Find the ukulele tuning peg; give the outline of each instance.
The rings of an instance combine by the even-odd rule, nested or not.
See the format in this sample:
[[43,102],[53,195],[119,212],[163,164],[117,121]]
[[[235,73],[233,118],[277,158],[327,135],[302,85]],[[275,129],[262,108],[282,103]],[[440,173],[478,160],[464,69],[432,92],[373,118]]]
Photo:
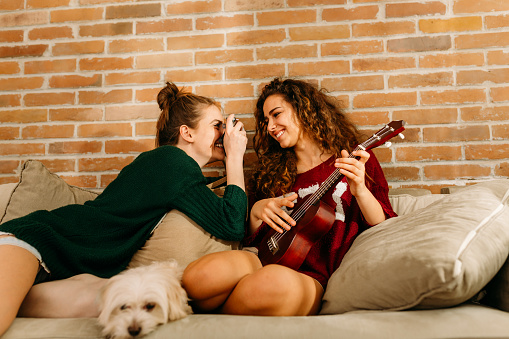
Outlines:
[[405,136],[401,133],[398,134],[398,135],[401,139],[405,139]]
[[384,144],[387,148],[391,147],[392,143],[390,142],[385,142],[385,144]]

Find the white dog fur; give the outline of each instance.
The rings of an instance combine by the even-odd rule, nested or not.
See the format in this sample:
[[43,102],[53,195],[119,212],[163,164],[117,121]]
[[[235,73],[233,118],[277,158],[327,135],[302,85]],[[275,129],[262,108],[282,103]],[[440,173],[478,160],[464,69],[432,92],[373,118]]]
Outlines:
[[137,338],[152,332],[158,325],[183,318],[192,313],[191,308],[188,304],[188,295],[181,285],[182,270],[174,260],[167,262],[160,262],[127,270],[109,279],[99,294],[100,313],[98,320],[103,327],[103,335],[111,339]]

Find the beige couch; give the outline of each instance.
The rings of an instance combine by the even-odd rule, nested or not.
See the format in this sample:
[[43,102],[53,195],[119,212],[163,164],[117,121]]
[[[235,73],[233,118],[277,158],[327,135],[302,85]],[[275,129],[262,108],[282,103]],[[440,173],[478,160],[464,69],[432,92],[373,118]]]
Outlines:
[[[332,276],[323,299],[321,315],[308,317],[268,317],[213,315],[192,315],[182,320],[161,326],[146,338],[391,338],[509,338],[509,179],[502,179],[476,184],[449,194],[432,194],[424,189],[391,190],[390,200],[400,217],[391,219],[363,233],[357,238],[340,267]],[[50,209],[71,203],[81,203],[95,197],[96,193],[67,185],[62,179],[46,170],[38,161],[28,161],[22,170],[19,183],[0,185],[0,223],[38,209]],[[206,253],[236,248],[237,244],[217,241],[184,216],[172,212],[165,216],[147,244],[133,259],[131,266],[141,265],[151,261],[174,257],[183,265]],[[2,339],[25,338],[101,338],[101,330],[95,319],[17,319]]]

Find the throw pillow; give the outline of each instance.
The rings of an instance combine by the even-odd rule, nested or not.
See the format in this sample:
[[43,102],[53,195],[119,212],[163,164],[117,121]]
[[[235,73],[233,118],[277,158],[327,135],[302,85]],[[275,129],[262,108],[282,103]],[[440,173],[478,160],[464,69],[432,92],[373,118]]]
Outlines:
[[448,307],[467,301],[479,292],[495,275],[507,259],[509,252],[509,180],[494,180],[467,187],[455,193],[446,196],[427,207],[399,217],[390,219],[360,234],[338,268],[330,278],[323,300],[322,314],[334,314],[357,310],[399,310],[411,308],[427,308]]
[[12,192],[8,201],[4,214],[0,216],[0,223],[8,221],[28,214],[38,210],[52,210],[65,205],[72,204],[83,204],[85,201],[95,199],[99,194],[82,188],[69,185],[57,175],[50,172],[41,162],[34,160],[28,160],[24,164],[21,170],[19,182]]

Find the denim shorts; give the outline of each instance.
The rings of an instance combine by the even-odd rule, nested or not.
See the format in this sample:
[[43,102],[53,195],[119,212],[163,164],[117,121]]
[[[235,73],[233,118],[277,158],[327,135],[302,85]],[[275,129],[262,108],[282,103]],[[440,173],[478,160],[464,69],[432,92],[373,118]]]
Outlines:
[[28,251],[36,257],[40,263],[38,272],[35,280],[34,285],[49,280],[50,275],[49,271],[44,262],[39,251],[29,244],[24,241],[19,239],[15,237],[10,233],[0,232],[0,236],[3,235],[8,235],[10,236],[0,238],[0,245],[11,245],[20,247]]

